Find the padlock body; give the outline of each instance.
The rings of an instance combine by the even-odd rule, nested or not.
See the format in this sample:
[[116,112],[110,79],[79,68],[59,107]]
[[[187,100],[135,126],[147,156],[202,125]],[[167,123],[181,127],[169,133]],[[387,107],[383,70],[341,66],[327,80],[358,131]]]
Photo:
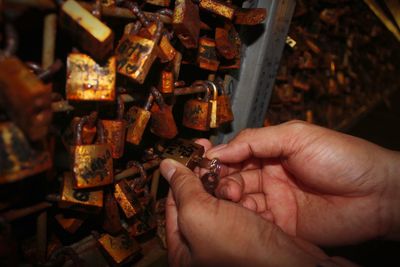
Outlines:
[[52,162],[50,153],[44,149],[41,151],[34,150],[26,139],[26,138],[22,131],[12,122],[0,122],[0,184],[3,184],[18,181],[24,178],[37,174],[46,170],[52,166]]
[[161,60],[162,63],[168,62],[173,60],[177,52],[170,42],[166,35],[163,35],[158,46],[159,46],[159,56]]
[[174,84],[175,80],[174,78],[174,74],[172,71],[168,71],[164,70],[161,73],[161,80],[159,88],[160,88],[160,92],[164,94],[172,94],[174,91]]
[[115,185],[114,196],[117,202],[121,208],[127,218],[129,219],[133,217],[139,213],[142,212],[143,208],[141,204],[139,199],[134,191],[125,180],[122,180]]
[[169,7],[170,5],[170,0],[146,0],[145,2],[152,5],[165,7]]
[[157,56],[156,44],[155,41],[136,35],[130,35],[128,36],[124,36],[120,41],[118,46],[116,50],[117,62],[117,71],[121,74],[130,78],[134,81],[140,84],[143,84],[152,65]]
[[8,115],[27,136],[30,140],[35,141],[44,139],[47,135],[49,126],[52,118],[51,101],[51,86],[47,86],[39,79],[18,59],[14,57],[5,58],[0,61],[0,102],[3,107],[7,107],[6,110]]
[[73,174],[68,172],[64,174],[61,191],[61,199],[59,203],[59,208],[66,208],[76,210],[83,212],[96,213],[102,209],[103,205],[103,191],[101,190],[74,189],[74,179]]
[[75,189],[91,188],[96,187],[107,185],[113,183],[113,163],[110,145],[108,144],[94,144],[90,145],[78,145],[74,147],[73,168],[74,175],[75,179]]
[[126,115],[126,117],[128,125],[126,137],[126,141],[133,144],[138,145],[141,141],[144,132],[146,128],[148,122],[151,116],[151,112],[136,106],[132,106],[128,111]]
[[172,22],[173,28],[175,33],[181,42],[185,47],[189,49],[197,47],[200,30],[200,18],[198,6],[190,0],[175,0],[175,7]]
[[123,229],[120,218],[120,215],[118,205],[114,197],[113,193],[109,192],[105,195],[104,205],[103,218],[102,228],[109,234],[115,235],[121,232]]
[[141,250],[140,246],[137,241],[132,238],[126,234],[121,234],[117,236],[113,236],[108,234],[104,234],[97,240],[102,250],[108,255],[107,259],[111,259],[113,265],[120,266],[136,256]]
[[201,37],[199,41],[198,54],[197,61],[200,68],[212,71],[217,71],[219,66],[219,63],[216,52],[216,45],[214,40],[205,37]]
[[166,104],[162,109],[156,102],[151,109],[151,122],[150,131],[154,134],[162,138],[167,139],[171,139],[175,137],[178,133],[177,127],[175,121],[172,111],[172,106]]
[[217,101],[218,101],[217,111],[218,123],[221,124],[233,121],[234,118],[231,105],[230,99],[228,95],[225,94],[218,96]]
[[203,131],[209,131],[211,106],[208,101],[204,101],[200,99],[190,99],[185,103],[184,107],[184,111],[182,123],[185,126],[192,129]]
[[112,153],[112,158],[117,159],[123,156],[125,143],[126,133],[126,128],[127,124],[126,121],[122,120],[102,120],[103,125],[105,132],[107,143],[110,144]]
[[215,35],[216,45],[217,50],[223,57],[227,59],[232,59],[236,57],[238,52],[236,46],[235,47],[234,35],[230,33],[228,29],[217,27],[215,31]]
[[60,23],[64,28],[70,32],[72,39],[78,43],[82,49],[89,53],[96,61],[103,61],[108,57],[112,51],[114,38],[112,30],[78,3],[73,0],[68,0],[61,5]]
[[70,53],[67,59],[67,70],[66,93],[67,100],[86,101],[115,101],[116,61],[115,57],[110,57],[106,64],[100,65],[87,55],[80,53]]
[[234,20],[234,24],[245,25],[256,25],[261,23],[265,20],[267,13],[265,8],[237,8],[235,12]]
[[80,215],[79,218],[75,217],[67,217],[62,214],[57,214],[55,217],[56,220],[61,227],[66,231],[71,234],[73,234],[81,227],[84,222],[84,221]]
[[179,162],[189,168],[193,170],[197,164],[197,160],[203,156],[204,152],[204,147],[191,141],[179,138],[172,141],[166,148],[163,152],[161,156],[162,159],[169,158],[175,160]]
[[200,8],[208,11],[225,18],[231,20],[233,19],[235,12],[235,8],[221,1],[215,0],[200,0],[199,5]]

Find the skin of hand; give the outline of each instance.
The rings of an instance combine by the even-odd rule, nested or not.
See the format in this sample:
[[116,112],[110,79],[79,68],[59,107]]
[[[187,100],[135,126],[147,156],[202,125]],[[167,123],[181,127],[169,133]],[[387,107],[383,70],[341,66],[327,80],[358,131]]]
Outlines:
[[160,169],[162,174],[170,184],[171,188],[167,199],[166,212],[166,221],[168,256],[170,266],[302,266],[354,266],[344,259],[338,258],[329,258],[318,248],[309,243],[287,235],[278,227],[260,217],[256,212],[249,210],[234,202],[216,198],[206,192],[198,176],[180,163],[170,159],[161,161]]
[[[299,121],[293,121],[281,125],[243,131],[227,144],[219,145],[208,150],[206,156],[210,159],[216,157],[225,165],[222,171],[220,182],[215,192],[218,197],[232,201],[258,213],[265,220],[274,222],[286,233],[319,245],[345,245],[380,237],[394,239],[400,239],[400,195],[399,191],[400,159],[399,153],[388,150],[358,138]],[[203,139],[201,142],[209,149],[212,145]]]

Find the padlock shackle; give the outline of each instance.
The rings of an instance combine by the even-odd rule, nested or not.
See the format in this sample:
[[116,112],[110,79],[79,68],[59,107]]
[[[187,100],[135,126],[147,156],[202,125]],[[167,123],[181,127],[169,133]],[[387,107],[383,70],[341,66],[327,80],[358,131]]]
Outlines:
[[[75,131],[75,145],[83,145],[83,130],[84,126],[90,122],[90,114],[89,116],[85,116],[81,118],[79,122],[77,123]],[[98,142],[102,143],[102,144],[106,143],[106,138],[104,126],[101,120],[97,120],[97,136]]]
[[160,107],[162,109],[164,108],[166,104],[165,103],[164,98],[160,91],[153,86],[151,88],[151,94],[153,95],[154,99],[156,102]]
[[[213,100],[216,100],[218,96],[218,89],[214,82],[212,81],[206,80],[205,82],[207,83],[208,87],[208,88],[210,91],[210,96],[212,95]],[[212,93],[211,91],[212,89]]]
[[150,25],[150,21],[142,11],[137,3],[129,0],[125,0],[127,1],[123,1],[123,5],[131,11],[139,20],[144,27],[148,27]]
[[125,107],[124,103],[123,98],[120,94],[117,98],[117,118],[118,120],[122,120],[124,116]]
[[98,112],[96,111],[91,112],[88,116],[88,121],[87,123],[89,128],[91,128],[95,127],[95,124],[98,118]]
[[140,177],[138,183],[134,183],[135,187],[131,189],[141,189],[145,186],[148,181],[148,176],[146,171],[144,165],[137,161],[129,161],[127,164],[127,169],[129,169],[133,167],[136,167],[139,171]]

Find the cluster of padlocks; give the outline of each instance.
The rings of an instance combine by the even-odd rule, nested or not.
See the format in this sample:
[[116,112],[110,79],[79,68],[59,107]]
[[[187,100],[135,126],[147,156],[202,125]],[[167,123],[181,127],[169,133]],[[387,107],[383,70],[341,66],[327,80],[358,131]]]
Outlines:
[[[191,141],[179,138],[179,129],[186,128],[206,132],[234,120],[229,97],[224,85],[224,75],[241,67],[241,41],[237,28],[241,25],[251,26],[262,23],[267,15],[264,8],[242,8],[230,1],[210,0],[148,0],[144,1],[108,0],[90,2],[69,1],[35,1],[58,11],[57,24],[72,46],[57,43],[62,49],[56,50],[53,42],[53,56],[42,65],[22,60],[17,53],[19,35],[8,12],[24,2],[2,1],[0,6],[2,27],[0,62],[0,183],[2,188],[31,179],[46,179],[48,185],[39,199],[40,203],[31,203],[21,214],[12,200],[5,198],[0,208],[0,215],[7,224],[43,209],[51,207],[52,220],[57,226],[52,227],[73,235],[77,233],[88,218],[99,218],[98,222],[90,225],[84,234],[92,235],[109,263],[119,265],[135,260],[140,252],[140,244],[135,240],[140,236],[157,231],[164,242],[162,202],[157,203],[157,186],[155,170],[163,158],[173,158],[190,167],[201,166],[211,169],[202,182],[210,193],[215,185],[218,162],[201,159],[205,149]],[[28,262],[59,266],[60,262],[69,258],[76,263],[79,253],[66,249],[67,242],[58,237],[54,245],[45,247],[44,257],[32,256],[27,251],[43,249],[20,245],[17,256],[13,258],[14,253],[8,253],[9,262]],[[143,137],[150,132],[153,146],[143,148]],[[104,17],[113,17],[123,20],[118,24],[105,22]],[[180,121],[176,122],[177,112],[174,107],[182,103]],[[50,235],[43,237],[37,233],[38,237],[50,242]],[[182,95],[187,95],[184,104],[180,99]],[[186,67],[193,70],[182,75]],[[63,77],[61,82],[54,77]],[[67,49],[67,54],[59,53]],[[66,75],[61,74],[64,67]],[[45,43],[52,42],[44,38]]]

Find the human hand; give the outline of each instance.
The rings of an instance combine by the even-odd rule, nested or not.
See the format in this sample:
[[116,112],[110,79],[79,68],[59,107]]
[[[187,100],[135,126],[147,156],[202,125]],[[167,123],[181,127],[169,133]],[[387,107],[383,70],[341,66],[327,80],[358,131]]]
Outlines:
[[290,122],[281,125],[257,129],[249,129],[242,132],[227,144],[210,149],[206,154],[209,159],[217,157],[230,168],[223,171],[223,177],[216,191],[217,196],[237,202],[251,210],[257,211],[264,219],[273,221],[287,233],[321,245],[342,245],[378,237],[399,238],[400,217],[398,206],[400,202],[399,185],[400,161],[398,153],[380,147],[361,139],[302,122]]
[[215,198],[205,191],[198,176],[178,162],[168,159],[161,162],[160,169],[162,174],[167,180],[171,187],[166,206],[166,219],[167,241],[170,266],[315,266],[339,266],[337,265],[350,266],[348,262],[343,259],[329,258],[318,248],[306,242],[287,235],[274,224],[263,219],[254,212],[232,202]]

